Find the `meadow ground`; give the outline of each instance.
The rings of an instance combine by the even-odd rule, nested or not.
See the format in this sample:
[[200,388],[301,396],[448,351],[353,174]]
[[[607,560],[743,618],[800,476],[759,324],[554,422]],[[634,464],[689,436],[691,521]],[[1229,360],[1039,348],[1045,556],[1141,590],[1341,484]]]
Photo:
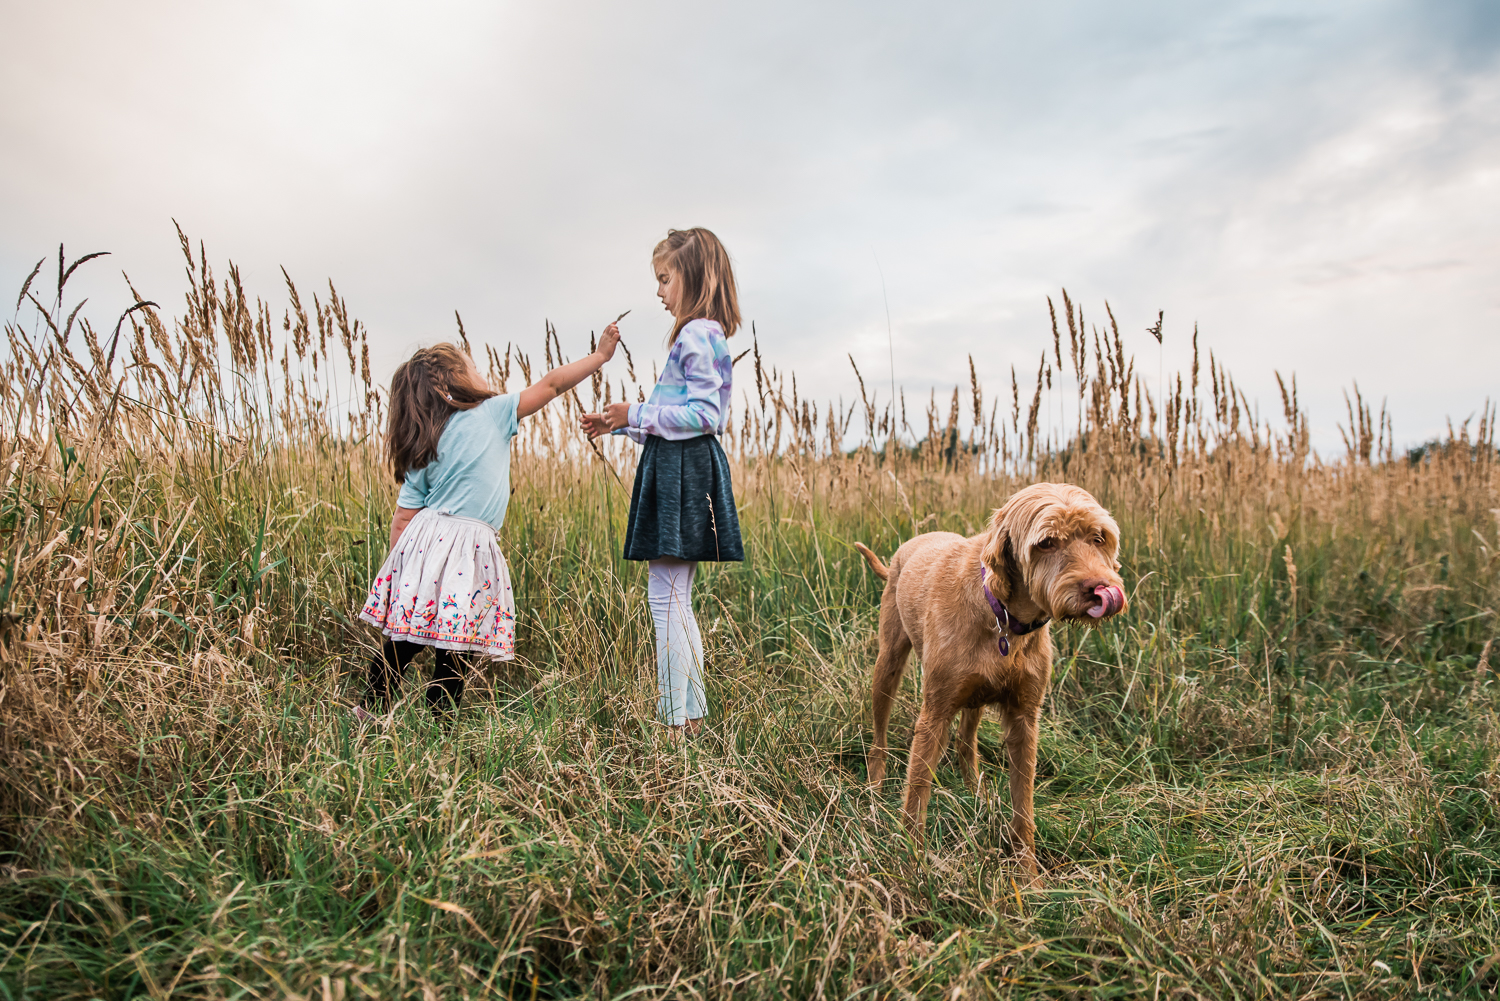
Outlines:
[[[1212,360],[1179,380],[1166,401],[1145,394],[1110,316],[1100,330],[1066,299],[1037,344],[1045,353],[1035,388],[987,398],[977,382],[908,422],[904,403],[814,404],[753,350],[735,369],[742,394],[729,446],[750,559],[700,574],[712,717],[705,739],[674,748],[650,722],[655,655],[641,567],[620,560],[632,452],[612,441],[595,454],[567,431],[579,406],[639,389],[597,381],[518,438],[513,500],[502,536],[521,608],[519,660],[477,669],[460,718],[445,730],[408,702],[389,728],[358,728],[348,712],[374,637],[352,618],[383,550],[395,488],[377,464],[381,398],[370,384],[363,331],[331,286],[307,307],[289,279],[284,318],[211,272],[200,250],[182,317],[141,306],[108,333],[68,315],[64,273],[12,325],[0,401],[0,611],[0,997],[23,998],[1093,997],[1260,998],[1493,997],[1500,980],[1497,698],[1500,508],[1492,411],[1413,456],[1394,452],[1387,422],[1354,398],[1338,459],[1314,457],[1291,382],[1273,429]],[[1100,630],[1064,626],[1041,740],[1037,804],[1043,887],[1021,885],[1005,844],[1006,794],[971,796],[948,759],[938,777],[925,853],[905,842],[896,813],[919,672],[909,671],[893,726],[893,778],[876,793],[863,784],[878,585],[849,545],[857,539],[886,554],[918,530],[975,531],[1016,485],[1051,478],[1090,488],[1121,522],[1131,612]],[[487,354],[494,382],[514,389],[533,373],[527,356]],[[1004,778],[1002,731],[987,719],[979,738],[988,778]]]

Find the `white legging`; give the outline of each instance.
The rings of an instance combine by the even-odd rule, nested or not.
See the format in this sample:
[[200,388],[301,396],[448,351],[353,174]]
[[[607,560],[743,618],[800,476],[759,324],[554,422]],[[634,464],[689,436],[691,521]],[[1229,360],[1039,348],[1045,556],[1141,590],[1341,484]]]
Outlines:
[[703,647],[700,633],[692,610],[691,587],[697,563],[670,558],[662,558],[648,562],[648,599],[657,633],[657,665],[660,696],[658,710],[661,722],[671,725],[681,725],[687,721],[702,718],[706,712],[706,700],[702,677]]

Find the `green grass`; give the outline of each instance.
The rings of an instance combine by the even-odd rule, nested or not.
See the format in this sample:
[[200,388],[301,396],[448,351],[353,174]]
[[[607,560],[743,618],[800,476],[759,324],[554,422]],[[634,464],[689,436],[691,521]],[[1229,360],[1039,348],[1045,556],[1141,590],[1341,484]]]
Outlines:
[[[1417,463],[1396,460],[1361,404],[1359,443],[1337,464],[1308,459],[1306,420],[1289,402],[1287,432],[1243,423],[1226,373],[1214,372],[1212,419],[1192,389],[1165,417],[1171,450],[1150,440],[1123,358],[1074,365],[1091,407],[1068,445],[1023,461],[1019,394],[1008,439],[977,427],[959,451],[957,395],[945,430],[933,405],[925,445],[905,452],[842,451],[756,357],[729,442],[749,561],[702,570],[696,600],[708,650],[709,730],[704,740],[674,748],[653,724],[654,648],[641,567],[619,557],[628,496],[600,459],[567,443],[565,410],[518,438],[513,501],[503,535],[520,611],[517,662],[477,668],[458,721],[446,729],[405,703],[388,729],[354,727],[348,710],[376,637],[352,618],[383,555],[393,491],[375,462],[380,399],[336,420],[331,400],[358,396],[361,329],[329,305],[287,311],[296,355],[279,377],[270,314],[190,259],[196,274],[187,315],[172,329],[145,307],[129,317],[115,370],[85,322],[89,361],[73,358],[59,305],[31,335],[9,324],[0,418],[0,998],[775,998],[1490,998],[1500,986],[1500,726],[1492,651],[1500,589],[1493,416]],[[896,812],[920,672],[909,671],[893,720],[892,780],[874,792],[863,781],[878,584],[849,545],[858,539],[887,554],[917,530],[974,531],[1020,482],[1054,477],[1088,486],[1122,523],[1130,613],[1098,630],[1057,626],[1055,678],[1043,719],[1036,804],[1043,886],[1020,886],[1007,843],[1002,731],[988,719],[979,732],[987,788],[971,796],[949,758],[938,773],[924,852],[905,841]],[[631,452],[607,442],[604,454],[628,483]]]
[[[177,540],[208,598],[157,635],[149,651],[90,650],[76,705],[63,705],[59,679],[15,677],[25,660],[7,661],[8,687],[52,685],[55,721],[11,738],[9,875],[0,890],[0,989],[8,998],[324,996],[377,997],[764,996],[1055,996],[1348,997],[1487,996],[1498,981],[1496,754],[1500,733],[1489,675],[1474,672],[1491,617],[1464,618],[1463,603],[1492,597],[1495,581],[1459,578],[1391,652],[1375,627],[1386,590],[1408,591],[1385,612],[1399,620],[1426,596],[1413,563],[1375,561],[1363,536],[1301,547],[1301,585],[1319,601],[1291,622],[1278,561],[1237,534],[1175,551],[1127,547],[1126,575],[1135,590],[1129,618],[1102,631],[1064,628],[1040,754],[1037,843],[1050,876],[1041,890],[1019,890],[1006,845],[1004,798],[972,797],[946,766],[932,805],[930,854],[915,854],[898,832],[898,779],[874,795],[863,784],[876,589],[845,542],[879,535],[878,507],[812,505],[820,527],[771,520],[771,490],[744,489],[751,562],[707,571],[697,599],[710,651],[711,734],[681,750],[666,745],[649,722],[654,672],[640,570],[616,556],[624,505],[606,474],[524,463],[504,543],[513,560],[523,621],[522,661],[488,670],[450,731],[407,706],[389,730],[358,730],[346,711],[372,637],[346,619],[369,574],[385,487],[307,515],[309,499],[275,489],[278,464],[268,459]],[[260,576],[259,648],[235,642],[249,579],[257,538],[276,569]],[[1004,778],[999,725],[987,720],[980,735],[987,776]],[[958,509],[933,509],[942,528],[983,518],[983,484]],[[918,700],[909,677],[894,732],[909,731]],[[1462,517],[1413,544],[1437,547],[1461,536]],[[1146,531],[1124,515],[1127,539]]]

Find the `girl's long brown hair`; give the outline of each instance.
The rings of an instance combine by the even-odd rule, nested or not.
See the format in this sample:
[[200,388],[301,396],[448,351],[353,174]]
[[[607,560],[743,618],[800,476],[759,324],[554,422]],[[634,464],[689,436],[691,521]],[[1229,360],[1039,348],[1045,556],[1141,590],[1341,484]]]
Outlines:
[[669,230],[668,237],[657,245],[652,256],[654,271],[664,265],[671,270],[682,283],[682,307],[669,339],[672,344],[683,327],[693,319],[706,318],[718,322],[727,338],[732,336],[741,324],[736,285],[729,256],[723,245],[711,231],[699,227],[686,230]]
[[455,411],[472,409],[496,394],[471,371],[467,356],[449,342],[417,351],[395,370],[391,386],[388,423],[385,440],[385,459],[397,482],[404,482],[407,472],[424,468],[437,456],[439,440],[449,418]]

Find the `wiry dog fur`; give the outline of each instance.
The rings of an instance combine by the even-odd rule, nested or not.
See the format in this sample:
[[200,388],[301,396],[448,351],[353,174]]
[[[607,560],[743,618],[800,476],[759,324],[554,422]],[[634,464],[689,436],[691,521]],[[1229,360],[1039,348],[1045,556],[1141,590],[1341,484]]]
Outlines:
[[1010,639],[1010,656],[1000,655],[996,617],[981,588],[979,564],[986,566],[989,589],[1018,621],[1030,623],[1046,618],[1096,623],[1087,611],[1101,602],[1094,589],[1102,585],[1120,588],[1120,611],[1124,611],[1123,586],[1118,574],[1119,528],[1108,512],[1085,490],[1068,484],[1040,483],[1022,489],[993,514],[989,529],[971,538],[939,531],[920,535],[901,545],[886,567],[868,547],[855,543],[876,573],[887,581],[881,601],[878,656],[873,679],[874,743],[868,758],[869,782],[877,789],[885,778],[889,716],[911,651],[915,649],[923,664],[922,705],[912,741],[903,815],[912,838],[921,841],[935,768],[947,744],[953,716],[962,713],[958,749],[964,780],[972,791],[979,787],[977,733],[984,706],[997,705],[1003,718],[1009,759],[1013,839],[1025,868],[1036,877],[1033,797],[1039,717],[1049,687],[1053,652],[1049,625]]

